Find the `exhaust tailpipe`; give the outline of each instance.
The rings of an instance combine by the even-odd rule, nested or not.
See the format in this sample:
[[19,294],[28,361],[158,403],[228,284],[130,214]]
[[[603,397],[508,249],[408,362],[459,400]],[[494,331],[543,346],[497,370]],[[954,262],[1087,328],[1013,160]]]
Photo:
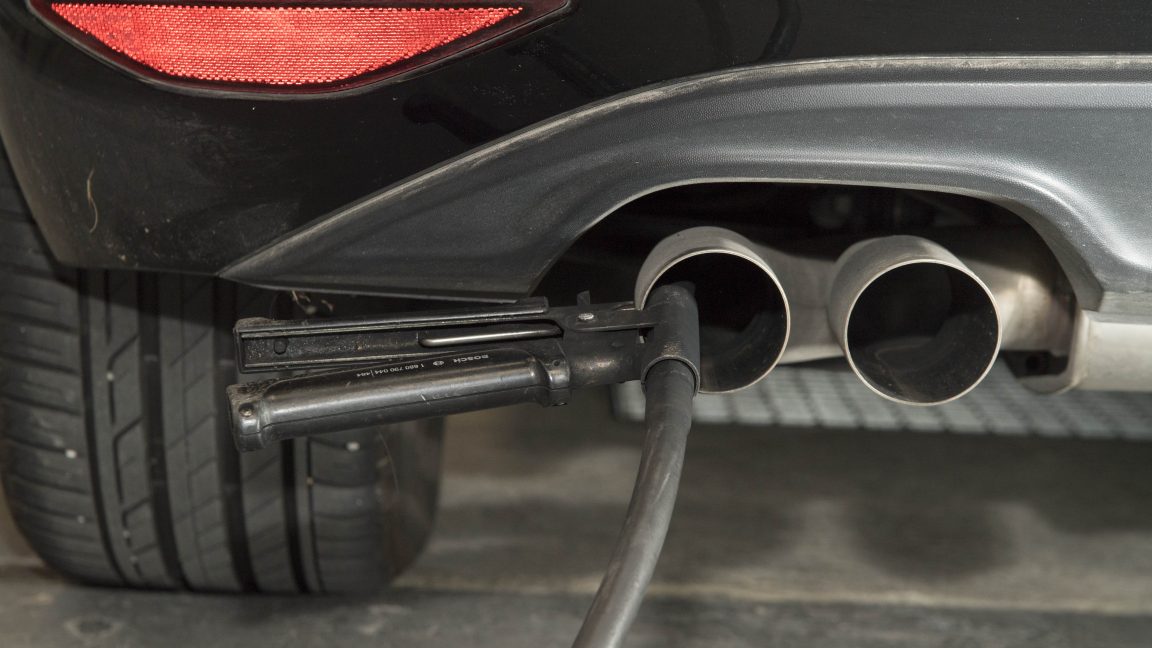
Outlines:
[[700,317],[700,391],[708,393],[730,392],[750,386],[768,374],[778,362],[787,345],[790,331],[790,314],[788,302],[780,282],[758,247],[740,235],[716,227],[699,227],[682,231],[665,239],[656,246],[644,262],[637,279],[635,301],[642,309],[653,289],[661,285],[684,282],[693,284]]
[[875,392],[894,401],[917,405],[936,405],[956,399],[974,388],[991,369],[1001,345],[1001,323],[996,301],[987,286],[961,260],[936,243],[915,236],[892,236],[864,241],[849,248],[837,262],[829,288],[828,303],[829,323],[854,372]]

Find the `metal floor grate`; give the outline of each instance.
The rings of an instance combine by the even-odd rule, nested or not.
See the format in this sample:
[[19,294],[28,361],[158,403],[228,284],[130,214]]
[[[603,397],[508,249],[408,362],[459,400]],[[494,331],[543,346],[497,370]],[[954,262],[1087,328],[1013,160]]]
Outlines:
[[[1012,435],[1032,434],[1061,437],[1152,439],[1152,394],[1120,392],[1072,392],[1050,396],[1035,394],[1019,384],[1005,364],[999,362],[980,386],[958,401],[935,407],[902,406],[875,395],[844,365],[796,366],[777,367],[768,378],[747,390],[727,395],[702,395],[696,399],[694,416],[696,423],[794,427],[847,428]],[[617,418],[635,421],[643,420],[644,400],[639,383],[634,382],[614,387],[613,402]]]

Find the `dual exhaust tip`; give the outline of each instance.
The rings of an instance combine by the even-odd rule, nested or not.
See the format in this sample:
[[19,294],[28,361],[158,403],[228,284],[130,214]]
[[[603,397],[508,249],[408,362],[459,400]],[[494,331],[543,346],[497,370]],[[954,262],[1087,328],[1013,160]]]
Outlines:
[[[826,322],[808,318],[802,322],[805,328],[827,327],[857,376],[878,395],[905,404],[937,405],[960,397],[976,386],[990,370],[1000,350],[1002,328],[996,300],[984,282],[951,252],[936,243],[915,236],[893,236],[863,241],[847,249],[835,264],[790,257],[757,245],[739,235],[720,228],[702,227],[682,231],[657,244],[641,268],[634,298],[641,307],[655,286],[686,281],[694,286],[701,324],[701,392],[722,393],[745,388],[767,375],[783,357],[796,323],[791,304],[801,301],[812,303],[815,291],[826,315]],[[815,332],[805,329],[804,336],[811,339]]]

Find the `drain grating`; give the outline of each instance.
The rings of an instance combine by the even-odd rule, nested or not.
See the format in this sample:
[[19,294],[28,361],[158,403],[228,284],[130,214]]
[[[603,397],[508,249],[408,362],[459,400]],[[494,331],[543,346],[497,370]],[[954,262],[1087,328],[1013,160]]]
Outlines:
[[[1021,386],[1004,363],[998,363],[981,385],[960,400],[934,407],[918,407],[896,404],[874,394],[858,380],[844,364],[778,367],[768,378],[747,390],[727,395],[702,395],[696,399],[694,416],[696,423],[794,427],[851,428],[982,434],[1062,436],[1066,437],[1152,439],[1152,394],[1139,393],[1075,391],[1057,395],[1038,395]],[[613,387],[613,402],[617,417],[625,420],[642,421],[645,401],[638,382]]]

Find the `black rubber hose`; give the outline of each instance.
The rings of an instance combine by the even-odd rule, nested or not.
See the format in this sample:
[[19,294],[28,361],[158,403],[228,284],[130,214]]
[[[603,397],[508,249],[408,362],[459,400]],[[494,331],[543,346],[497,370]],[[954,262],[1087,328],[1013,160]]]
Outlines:
[[662,550],[675,504],[692,416],[692,405],[695,389],[695,377],[688,365],[678,360],[664,360],[650,368],[646,380],[646,435],[636,482],[623,527],[607,570],[574,644],[574,648],[615,648],[620,646],[636,616]]

